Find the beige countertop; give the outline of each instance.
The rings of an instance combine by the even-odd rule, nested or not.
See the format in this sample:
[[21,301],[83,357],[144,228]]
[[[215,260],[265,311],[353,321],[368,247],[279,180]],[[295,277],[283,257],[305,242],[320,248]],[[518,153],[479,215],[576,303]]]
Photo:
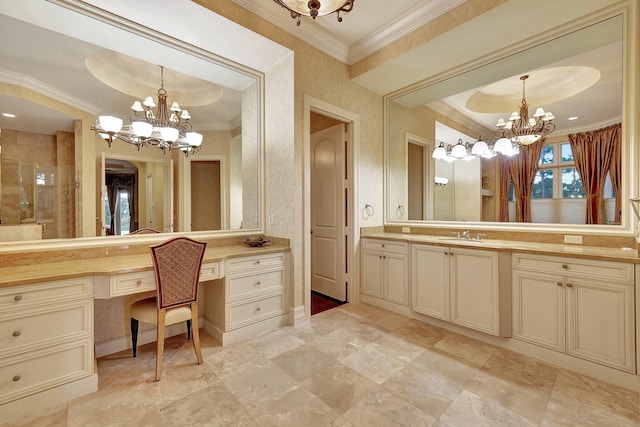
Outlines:
[[456,239],[455,237],[414,234],[394,233],[381,231],[362,234],[360,238],[371,238],[400,241],[414,243],[422,243],[441,246],[450,246],[518,252],[596,259],[611,261],[616,261],[640,263],[637,250],[633,248],[625,249],[621,248],[599,247],[578,245],[526,242],[503,240],[494,240],[488,239],[479,241],[475,240]]
[[[6,267],[0,267],[0,288],[19,285],[81,277],[100,275],[108,276],[141,271],[152,270],[153,265],[150,253],[122,256],[110,256],[98,258],[57,262],[41,262],[36,264]],[[221,261],[225,259],[246,256],[267,254],[291,250],[288,246],[271,243],[265,246],[253,248],[243,245],[215,246],[207,247],[203,259],[203,263]]]

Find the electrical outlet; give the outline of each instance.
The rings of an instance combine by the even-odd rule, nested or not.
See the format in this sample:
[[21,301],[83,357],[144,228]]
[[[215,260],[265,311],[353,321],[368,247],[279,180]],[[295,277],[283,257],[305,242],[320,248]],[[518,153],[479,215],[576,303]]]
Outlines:
[[573,244],[581,244],[583,243],[582,236],[580,235],[565,235],[564,238],[564,243]]
[[408,227],[402,227],[402,233],[410,233],[410,228]]

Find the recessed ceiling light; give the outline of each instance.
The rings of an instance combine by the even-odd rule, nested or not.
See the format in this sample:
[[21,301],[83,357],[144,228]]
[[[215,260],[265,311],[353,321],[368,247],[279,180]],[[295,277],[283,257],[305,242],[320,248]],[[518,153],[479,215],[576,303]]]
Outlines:
[[2,113],[2,116],[9,118],[15,118],[16,116],[14,114],[8,113]]
[[573,121],[578,119],[578,117],[576,116],[572,116],[574,117],[570,117],[566,120]]

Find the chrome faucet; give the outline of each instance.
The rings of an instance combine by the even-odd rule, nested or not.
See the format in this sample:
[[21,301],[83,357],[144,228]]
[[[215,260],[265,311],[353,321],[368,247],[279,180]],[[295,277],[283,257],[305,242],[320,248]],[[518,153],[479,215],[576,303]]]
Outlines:
[[462,234],[462,237],[467,240],[471,240],[471,234],[469,230],[465,230]]

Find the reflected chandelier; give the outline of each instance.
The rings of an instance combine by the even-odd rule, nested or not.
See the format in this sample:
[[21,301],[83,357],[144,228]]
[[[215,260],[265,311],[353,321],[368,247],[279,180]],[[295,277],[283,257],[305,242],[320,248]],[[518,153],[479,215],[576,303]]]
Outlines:
[[506,122],[502,117],[495,126],[497,126],[496,135],[499,138],[505,138],[510,140],[512,144],[525,145],[533,144],[555,130],[555,124],[551,121],[556,117],[550,112],[545,112],[540,106],[536,111],[533,117],[529,118],[528,105],[525,98],[525,81],[530,76],[524,75],[519,78],[522,80],[522,100],[519,111],[514,111]]
[[322,2],[319,0],[274,0],[276,3],[289,10],[291,17],[296,20],[296,25],[300,27],[301,16],[311,16],[314,20],[319,16],[324,16],[336,12],[338,22],[342,22],[343,18],[340,16],[340,12],[349,13],[353,8],[355,0],[322,0]]
[[[90,129],[96,132],[96,136],[106,141],[110,147],[115,138],[134,145],[139,149],[145,146],[155,146],[164,152],[176,149],[184,152],[185,156],[198,152],[202,145],[203,135],[193,131],[189,121],[191,117],[188,110],[181,108],[177,102],[173,102],[168,109],[167,104],[167,93],[164,87],[164,67],[160,66],[161,74],[161,86],[157,93],[157,105],[152,96],[147,96],[144,101],[135,101],[131,107],[133,113],[130,117],[130,125],[123,125],[123,120],[113,116],[99,116],[95,125]],[[157,106],[156,111],[152,110]]]

